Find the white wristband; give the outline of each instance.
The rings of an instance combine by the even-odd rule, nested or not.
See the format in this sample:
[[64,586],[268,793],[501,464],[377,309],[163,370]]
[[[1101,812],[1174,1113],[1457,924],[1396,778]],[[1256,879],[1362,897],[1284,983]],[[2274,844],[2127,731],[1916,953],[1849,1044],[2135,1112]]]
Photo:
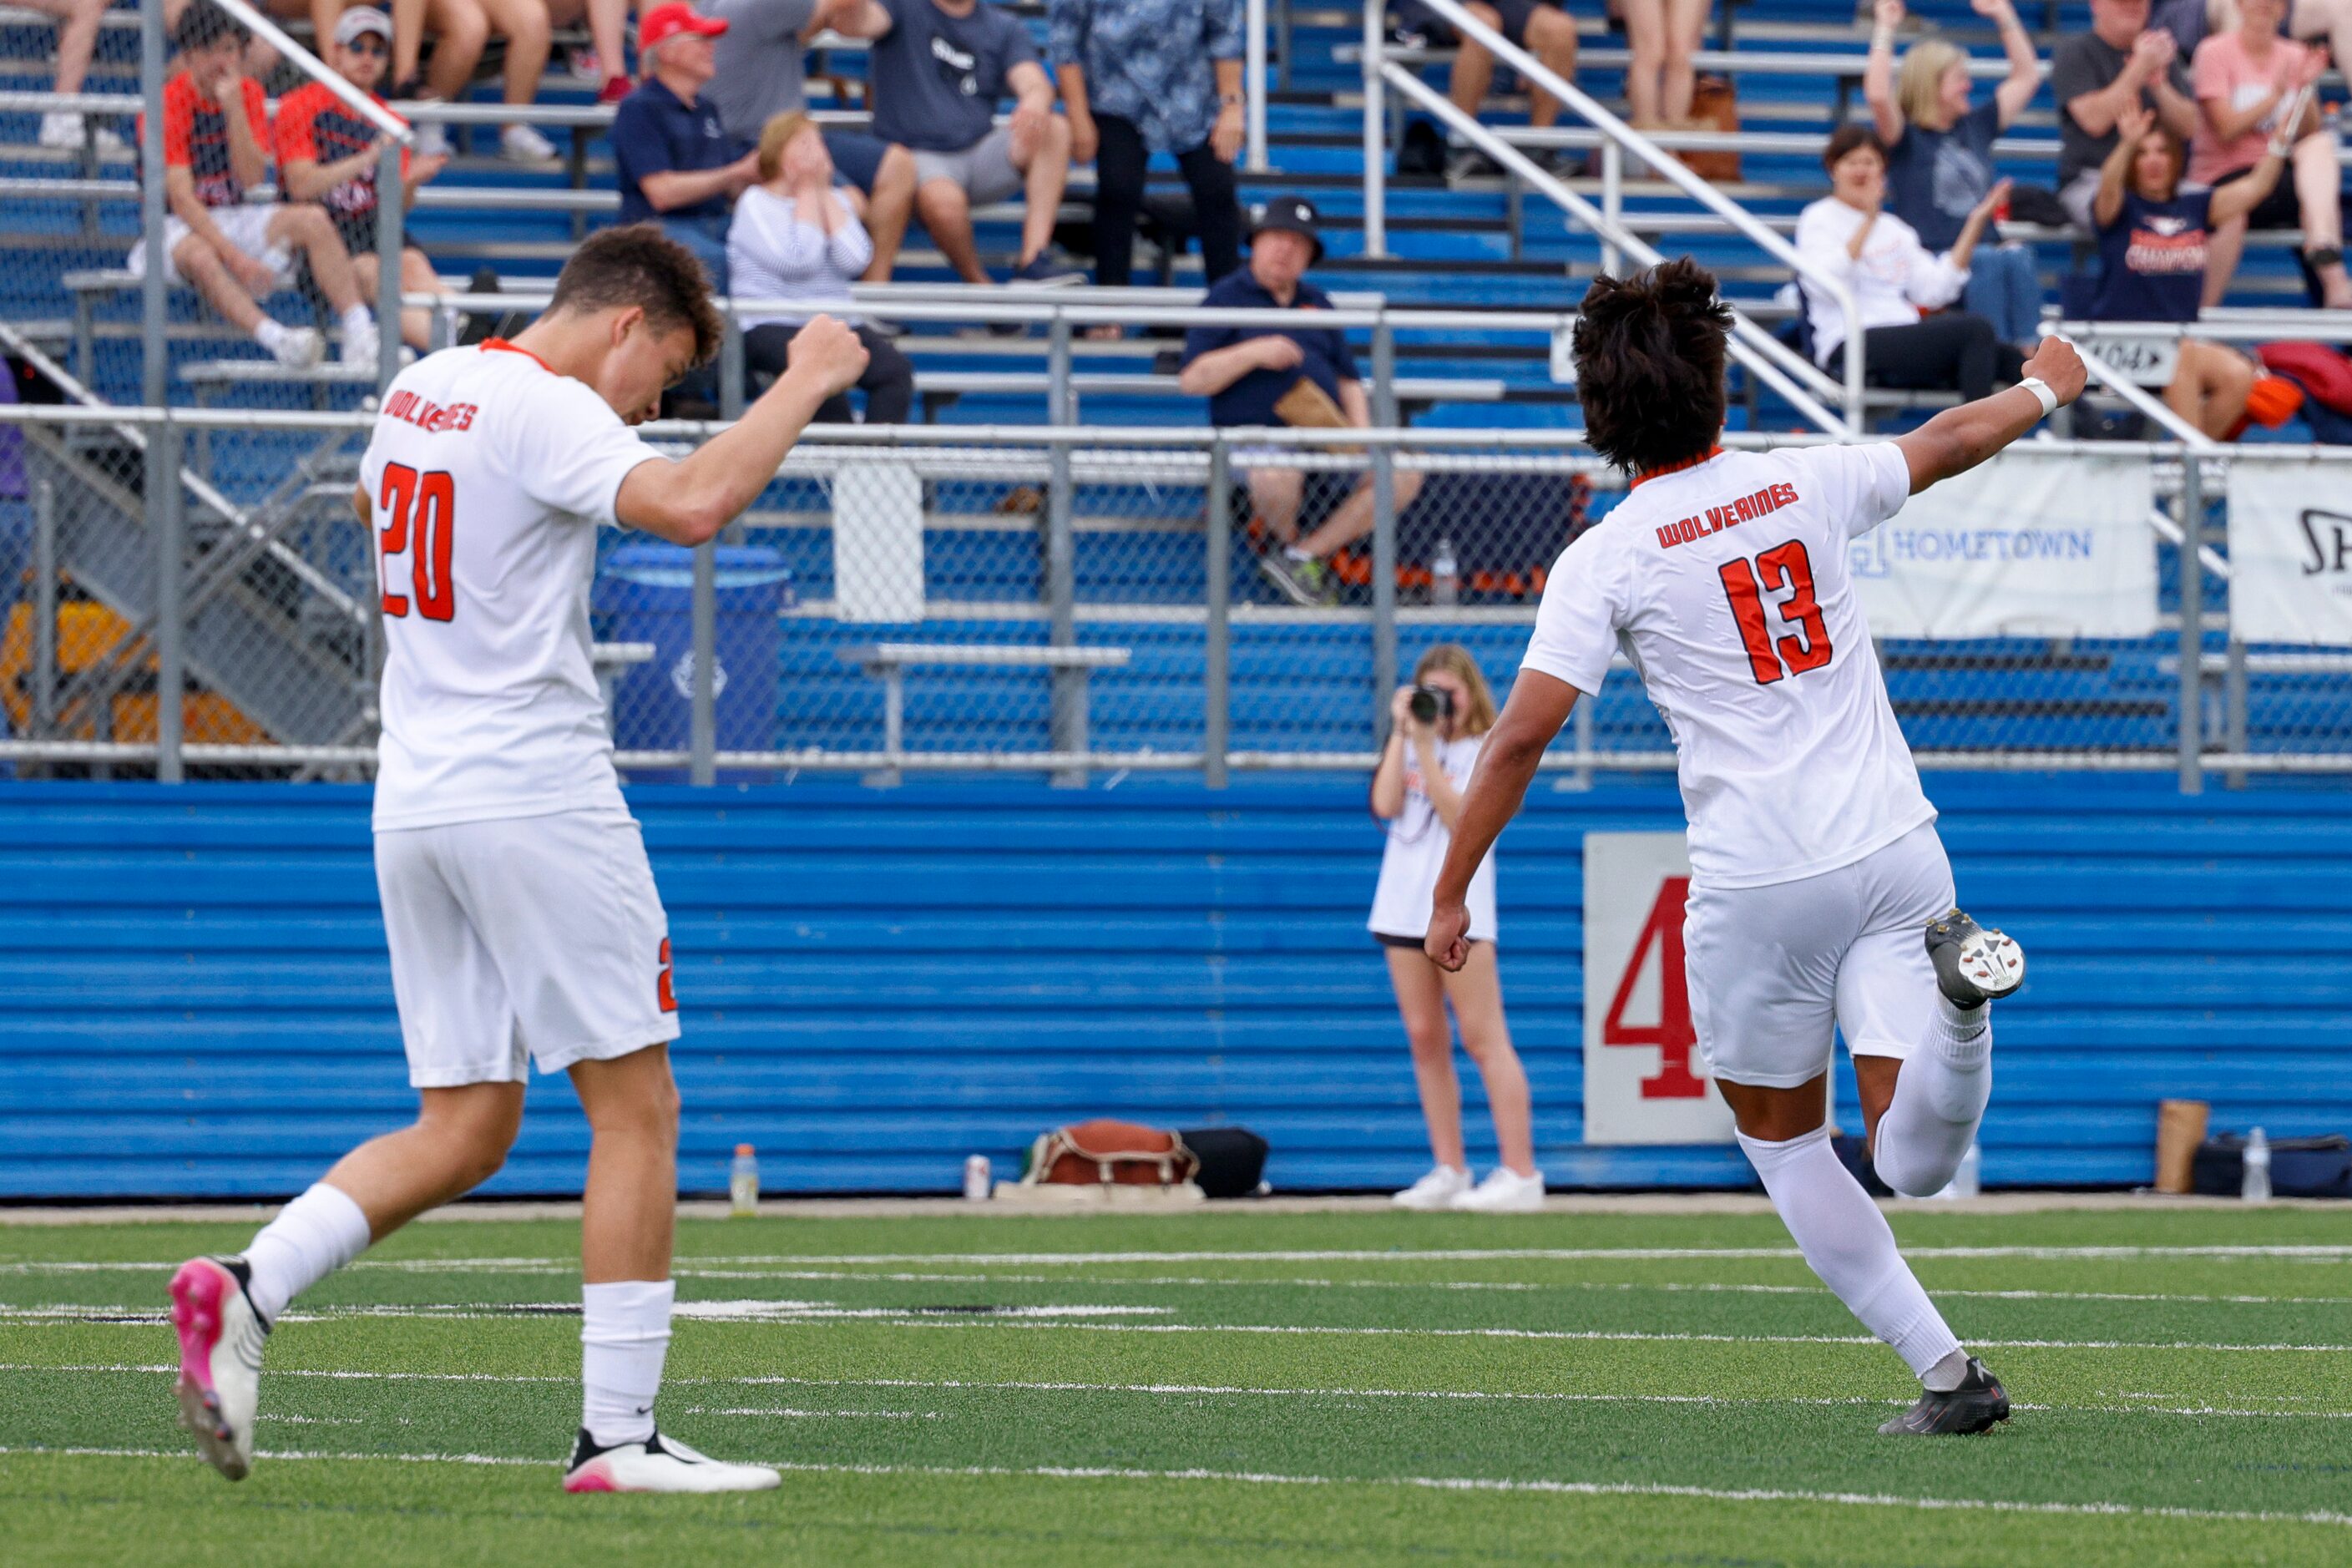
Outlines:
[[2058,400],[2050,387],[2038,377],[2027,377],[2017,384],[2019,387],[2032,393],[2040,403],[2042,416],[2047,416],[2055,411],[2058,406]]

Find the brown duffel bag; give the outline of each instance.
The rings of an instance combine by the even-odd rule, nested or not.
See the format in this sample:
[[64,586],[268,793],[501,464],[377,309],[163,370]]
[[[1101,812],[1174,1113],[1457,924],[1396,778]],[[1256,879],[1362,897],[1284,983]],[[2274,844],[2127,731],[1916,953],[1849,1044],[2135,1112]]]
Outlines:
[[1200,1162],[1175,1133],[1113,1120],[1094,1120],[1055,1130],[1039,1137],[1031,1147],[1023,1183],[1029,1184],[1116,1184],[1171,1186],[1192,1179]]

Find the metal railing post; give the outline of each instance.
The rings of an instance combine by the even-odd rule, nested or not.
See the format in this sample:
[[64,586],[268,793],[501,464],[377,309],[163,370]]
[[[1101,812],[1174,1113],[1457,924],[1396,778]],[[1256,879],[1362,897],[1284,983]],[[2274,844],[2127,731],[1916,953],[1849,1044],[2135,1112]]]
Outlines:
[[2202,793],[2202,563],[2199,552],[2205,534],[2201,461],[2196,450],[2183,450],[2180,502],[2181,542],[2179,547],[2179,605],[2180,616],[2177,750],[2179,790],[2188,795]]
[[[142,403],[151,408],[163,405],[168,377],[164,233],[165,213],[163,132],[163,91],[166,65],[163,0],[142,0],[142,86],[146,106],[139,132],[142,177],[143,270],[142,279]],[[149,469],[152,495],[154,466],[151,446]]]
[[1212,437],[1204,543],[1205,596],[1204,663],[1203,784],[1211,789],[1225,789],[1229,781],[1230,721],[1231,473],[1229,447],[1221,434]]
[[[1075,623],[1073,459],[1066,429],[1056,429],[1050,441],[1045,579],[1050,646],[1069,648],[1076,644]],[[1055,668],[1050,671],[1050,747],[1058,752],[1084,750],[1085,672],[1072,668]],[[1055,787],[1085,787],[1087,773],[1083,767],[1055,770],[1051,781]],[[1067,322],[1057,321],[1055,325],[1066,336]]]
[[1362,157],[1363,254],[1370,258],[1387,257],[1384,188],[1386,144],[1383,63],[1385,5],[1368,1],[1363,9],[1362,61]]
[[[2229,634],[2225,663],[2224,695],[2226,720],[2226,747],[2231,753],[2242,755],[2248,751],[2250,728],[2247,649],[2232,627]],[[2234,790],[2245,789],[2248,776],[2244,769],[2227,770],[2224,776],[2225,787]]]
[[716,541],[703,542],[694,552],[691,606],[690,783],[706,787],[715,783],[715,704],[717,692],[716,615]]
[[732,299],[721,300],[723,329],[716,372],[719,380],[718,405],[722,418],[732,422],[741,416],[745,404],[746,362],[743,330]]
[[55,489],[50,479],[37,480],[32,496],[34,526],[33,569],[35,574],[32,675],[28,729],[36,739],[55,739],[57,712],[58,583],[58,578]]
[[1245,169],[1260,173],[1268,169],[1265,86],[1267,61],[1267,21],[1266,0],[1246,0],[1244,27],[1244,65]]
[[404,338],[401,331],[402,267],[404,236],[405,193],[401,175],[402,144],[388,138],[379,142],[376,174],[377,199],[377,285],[375,307],[380,342],[376,385],[380,394],[399,370],[399,354]]
[[[1384,442],[1372,447],[1374,502],[1373,564],[1373,702],[1375,740],[1384,743],[1390,695],[1398,682],[1399,658],[1397,619],[1398,523],[1393,446]],[[1395,428],[1399,418],[1394,388],[1394,336],[1384,311],[1372,334],[1373,424],[1378,428]]]
[[1076,410],[1072,386],[1073,364],[1073,329],[1068,318],[1057,311],[1049,324],[1048,390],[1049,421],[1056,428],[1065,428],[1076,424]]
[[[1612,226],[1622,223],[1623,167],[1622,145],[1611,140],[1602,145],[1602,211]],[[1602,273],[1613,276],[1620,274],[1622,258],[1614,243],[1604,235],[1601,247],[1601,263]]]
[[182,501],[179,480],[180,428],[168,418],[149,432],[150,474],[162,473],[162,487],[149,489],[144,500],[155,538],[154,635],[156,710],[157,778],[163,784],[184,782],[183,744],[184,665],[182,616],[182,592],[184,558]]

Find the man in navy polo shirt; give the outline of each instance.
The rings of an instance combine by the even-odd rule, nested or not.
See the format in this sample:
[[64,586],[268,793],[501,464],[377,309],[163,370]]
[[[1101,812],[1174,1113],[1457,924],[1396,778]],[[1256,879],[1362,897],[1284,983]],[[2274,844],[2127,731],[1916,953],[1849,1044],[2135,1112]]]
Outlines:
[[[1315,327],[1304,317],[1297,324],[1193,327],[1187,334],[1178,387],[1189,395],[1209,396],[1211,423],[1216,426],[1288,426],[1370,428],[1370,401],[1343,330]],[[1302,539],[1297,529],[1307,486],[1300,469],[1269,465],[1277,453],[1268,448],[1245,471],[1252,501],[1273,538],[1258,562],[1268,579],[1294,602],[1306,605],[1333,603],[1339,587],[1327,558],[1372,531],[1374,498],[1368,473],[1320,525]],[[1303,275],[1323,255],[1311,204],[1288,196],[1252,210],[1248,264],[1210,287],[1203,307],[1310,311],[1332,309],[1328,296]],[[1394,475],[1394,502],[1400,514],[1420,491],[1422,474],[1399,470]]]
[[701,258],[718,294],[728,292],[727,234],[735,198],[759,178],[756,152],[724,132],[717,107],[700,93],[716,71],[712,38],[727,31],[727,22],[701,16],[688,5],[673,0],[645,11],[639,22],[639,47],[647,79],[617,107],[610,135],[621,195],[620,223],[653,222]]

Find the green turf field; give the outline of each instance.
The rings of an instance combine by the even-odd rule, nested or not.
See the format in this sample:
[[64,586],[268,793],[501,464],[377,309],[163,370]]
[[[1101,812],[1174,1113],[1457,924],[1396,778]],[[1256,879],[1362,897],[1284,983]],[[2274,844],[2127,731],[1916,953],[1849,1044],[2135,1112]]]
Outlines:
[[169,1267],[190,1252],[241,1246],[250,1226],[0,1226],[0,1562],[224,1563],[729,1563],[1097,1564],[1129,1558],[1204,1563],[2352,1563],[2352,1212],[2179,1210],[1992,1215],[1904,1209],[1895,1224],[1954,1326],[2003,1376],[2019,1408],[2009,1426],[1972,1439],[1881,1439],[1874,1429],[1916,1385],[1815,1283],[1770,1216],[1279,1215],[709,1220],[683,1224],[665,1427],[719,1455],[790,1466],[781,1492],[719,1500],[565,1497],[556,1472],[578,1417],[575,1227],[551,1221],[417,1226],[299,1301],[271,1339],[256,1473],[232,1487],[188,1456],[167,1388],[174,1338],[160,1314]]

